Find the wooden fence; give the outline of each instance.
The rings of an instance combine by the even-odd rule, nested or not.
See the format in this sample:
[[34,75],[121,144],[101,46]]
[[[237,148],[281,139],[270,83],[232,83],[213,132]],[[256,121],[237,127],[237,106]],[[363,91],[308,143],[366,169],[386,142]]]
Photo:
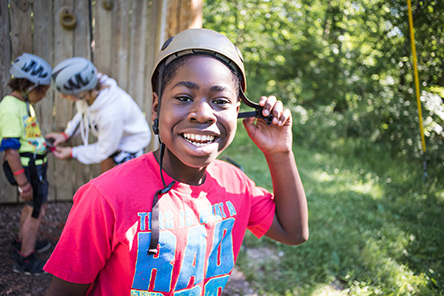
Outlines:
[[[32,0],[0,0],[0,96],[5,96],[9,91],[7,84],[10,78],[9,71],[11,60],[25,52],[33,53],[45,59],[53,66],[65,59],[75,56],[82,56],[92,60],[99,71],[117,80],[118,84],[131,95],[145,114],[148,122],[151,123],[151,94],[150,77],[155,56],[162,42],[172,35],[189,27],[202,27],[202,0]],[[50,183],[49,201],[71,200],[74,193],[80,186],[99,174],[99,165],[84,165],[74,160],[57,160],[53,155],[49,154],[48,178]],[[61,98],[60,94],[50,90],[45,99],[35,105],[37,115],[43,134],[53,131],[62,131],[75,112],[75,105]],[[20,202],[15,187],[8,185],[4,173],[0,171],[0,203],[15,203]],[[157,142],[154,137],[146,151],[152,150],[156,146]],[[77,139],[72,141],[74,145],[81,142]],[[3,151],[0,155],[3,160]]]

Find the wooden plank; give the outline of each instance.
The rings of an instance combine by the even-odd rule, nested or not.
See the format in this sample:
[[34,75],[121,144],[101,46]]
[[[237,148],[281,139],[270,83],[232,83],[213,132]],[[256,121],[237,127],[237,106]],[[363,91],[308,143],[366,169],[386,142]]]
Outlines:
[[[54,2],[54,13],[55,17],[53,21],[54,39],[54,65],[55,65],[64,60],[73,56],[73,31],[63,28],[59,20],[59,15],[65,7],[74,10],[74,0],[58,0]],[[57,201],[66,200],[71,200],[74,192],[75,173],[74,173],[72,160],[58,160],[55,162],[54,175],[54,179],[56,198]],[[55,92],[55,107],[54,130],[59,132],[64,130],[68,121],[72,118],[75,111],[75,109],[72,103],[62,98],[59,92]]]
[[[76,0],[75,7],[75,11],[77,18],[77,24],[74,33],[74,56],[80,56],[91,59],[91,37],[90,33],[91,27],[91,23],[89,17],[89,0]],[[81,186],[100,173],[100,169],[98,165],[86,165],[74,160],[73,164],[75,175],[74,190],[77,190]],[[73,144],[78,145],[83,144],[79,136],[73,139]],[[96,141],[96,139],[91,139],[91,141]]]
[[112,60],[113,54],[113,45],[112,18],[112,13],[115,8],[114,5],[111,10],[105,8],[107,1],[103,0],[97,0],[94,8],[95,16],[95,24],[93,36],[95,48],[94,49],[94,63],[100,73],[103,73],[111,77],[113,76],[112,69],[112,64],[114,61]]
[[128,91],[140,108],[144,111],[144,95],[145,89],[144,84],[145,76],[145,50],[147,27],[147,13],[148,9],[145,1],[132,0],[133,10],[131,26],[130,52],[129,61],[129,76],[130,78]]
[[[7,84],[9,82],[10,78],[9,70],[11,62],[11,53],[9,31],[9,20],[8,1],[0,1],[0,88],[1,98],[7,95],[9,91]],[[18,201],[15,187],[9,184],[4,175],[2,170],[0,173],[0,203],[14,203]],[[0,152],[0,160],[2,164],[3,162],[4,152]]]
[[[53,39],[54,35],[52,29],[53,19],[54,17],[52,2],[38,1],[33,2],[33,23],[34,27],[33,40],[34,54],[35,54],[43,58],[53,66]],[[44,135],[52,131],[53,127],[53,121],[54,91],[49,88],[45,99],[44,99],[34,106],[36,111],[37,116],[41,130]],[[48,154],[48,169],[47,173],[49,184],[50,184],[48,196],[48,201],[55,201],[54,166],[55,158],[52,154]]]
[[[54,42],[52,28],[53,19],[54,13],[48,13],[48,10],[52,11],[52,5],[49,5],[43,1],[35,1],[33,5],[34,15],[33,19],[34,25],[33,43],[34,47],[33,53],[44,59],[51,64],[52,68],[54,66],[52,61],[53,59],[52,53],[53,53],[52,47]],[[44,134],[50,132],[52,129],[52,115],[53,97],[52,90],[49,88],[46,98],[37,104],[35,108],[41,129]]]
[[[148,122],[152,127],[151,113],[152,99],[152,91],[150,79],[154,64],[155,59],[161,46],[166,39],[166,19],[168,3],[168,0],[156,0],[151,2],[152,4],[150,10],[150,20],[148,29],[149,33],[147,51],[148,52],[146,60],[147,68],[148,69],[147,90],[145,97],[146,102],[145,111]],[[152,134],[152,139],[146,150],[151,151],[156,150],[159,146],[159,142],[156,135]]]
[[9,70],[12,58],[11,55],[10,39],[9,35],[10,29],[9,24],[9,20],[8,1],[0,1],[0,95],[2,99],[6,95],[8,91],[7,84],[10,79],[10,75]]
[[74,33],[74,49],[73,56],[81,56],[86,58],[91,59],[91,34],[90,36],[91,25],[89,17],[89,0],[76,0],[75,2],[76,26]]
[[[146,42],[145,47],[146,54],[144,64],[146,71],[145,79],[145,83],[144,87],[145,91],[143,100],[145,102],[143,111],[148,123],[151,127],[152,123],[151,116],[152,98],[151,75],[153,68],[154,61],[157,55],[158,48],[161,47],[156,43],[157,37],[157,32],[159,27],[157,25],[160,13],[161,1],[152,1],[149,6],[147,12],[147,31],[145,42]],[[154,143],[158,143],[158,141],[153,133],[151,135],[151,141],[145,151],[152,151],[156,148]]]
[[13,58],[18,56],[25,52],[32,53],[32,39],[31,32],[32,34],[31,23],[31,4],[29,0],[17,0],[15,1],[10,1],[10,10],[11,16],[10,21],[12,53]]
[[118,0],[114,2],[115,8],[113,12],[113,20],[114,18],[113,27],[114,44],[113,46],[114,50],[112,74],[112,78],[116,79],[119,86],[124,90],[128,90],[129,86],[128,65],[130,41],[130,18],[131,2],[126,0]]

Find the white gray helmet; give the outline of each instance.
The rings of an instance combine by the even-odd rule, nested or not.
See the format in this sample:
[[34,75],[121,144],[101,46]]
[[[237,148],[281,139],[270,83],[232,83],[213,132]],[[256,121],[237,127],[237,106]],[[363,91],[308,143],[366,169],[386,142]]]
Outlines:
[[96,87],[98,79],[97,74],[97,70],[93,63],[87,59],[82,57],[73,57],[60,62],[54,69],[52,77],[52,86],[58,91],[64,94],[75,94],[86,90],[90,90]]
[[52,68],[45,60],[38,56],[28,53],[23,53],[21,56],[17,57],[11,65],[10,70],[10,74],[15,78],[22,78],[26,79],[30,81],[36,85],[50,85],[51,81]]

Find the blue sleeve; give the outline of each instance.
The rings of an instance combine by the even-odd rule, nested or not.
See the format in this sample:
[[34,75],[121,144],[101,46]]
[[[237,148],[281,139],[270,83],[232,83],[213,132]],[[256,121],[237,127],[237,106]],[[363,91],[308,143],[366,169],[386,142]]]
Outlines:
[[5,151],[3,150],[10,149],[19,150],[19,149],[21,146],[19,139],[20,138],[3,138],[0,144],[0,151]]

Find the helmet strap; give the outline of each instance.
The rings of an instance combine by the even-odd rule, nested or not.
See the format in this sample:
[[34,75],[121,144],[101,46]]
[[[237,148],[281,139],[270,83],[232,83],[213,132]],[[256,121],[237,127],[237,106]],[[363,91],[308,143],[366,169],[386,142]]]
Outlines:
[[157,118],[154,120],[153,127],[152,126],[154,134],[158,135],[159,133],[159,131],[158,118]]
[[159,208],[158,201],[160,196],[170,191],[172,187],[176,182],[174,180],[167,186],[164,180],[163,176],[162,167],[163,157],[165,149],[165,145],[161,141],[160,146],[159,160],[160,170],[160,174],[161,178],[164,188],[156,191],[156,192],[153,198],[151,216],[151,233],[150,244],[146,255],[154,255],[158,253],[157,248],[159,240]]
[[90,90],[89,93],[91,99],[89,101],[87,100],[88,105],[92,105],[98,96],[98,94],[99,94],[97,90],[93,89],[94,90]]
[[29,95],[29,91],[25,91],[24,93],[23,91],[23,97],[25,101],[27,109],[27,112],[29,117],[32,117],[30,108]]
[[160,196],[170,191],[172,187],[176,182],[174,180],[167,186],[163,177],[163,158],[165,150],[165,144],[161,140],[159,134],[159,122],[160,110],[162,91],[162,79],[164,68],[163,62],[159,67],[158,73],[157,92],[158,98],[157,117],[154,121],[153,128],[153,132],[158,135],[158,138],[160,143],[159,158],[160,174],[163,186],[163,188],[156,191],[153,198],[151,216],[151,235],[149,247],[146,255],[155,255],[159,252],[157,250],[159,239],[159,208],[158,201]]
[[24,92],[26,95],[28,94],[37,87],[39,86],[39,84],[35,84],[31,86]]

